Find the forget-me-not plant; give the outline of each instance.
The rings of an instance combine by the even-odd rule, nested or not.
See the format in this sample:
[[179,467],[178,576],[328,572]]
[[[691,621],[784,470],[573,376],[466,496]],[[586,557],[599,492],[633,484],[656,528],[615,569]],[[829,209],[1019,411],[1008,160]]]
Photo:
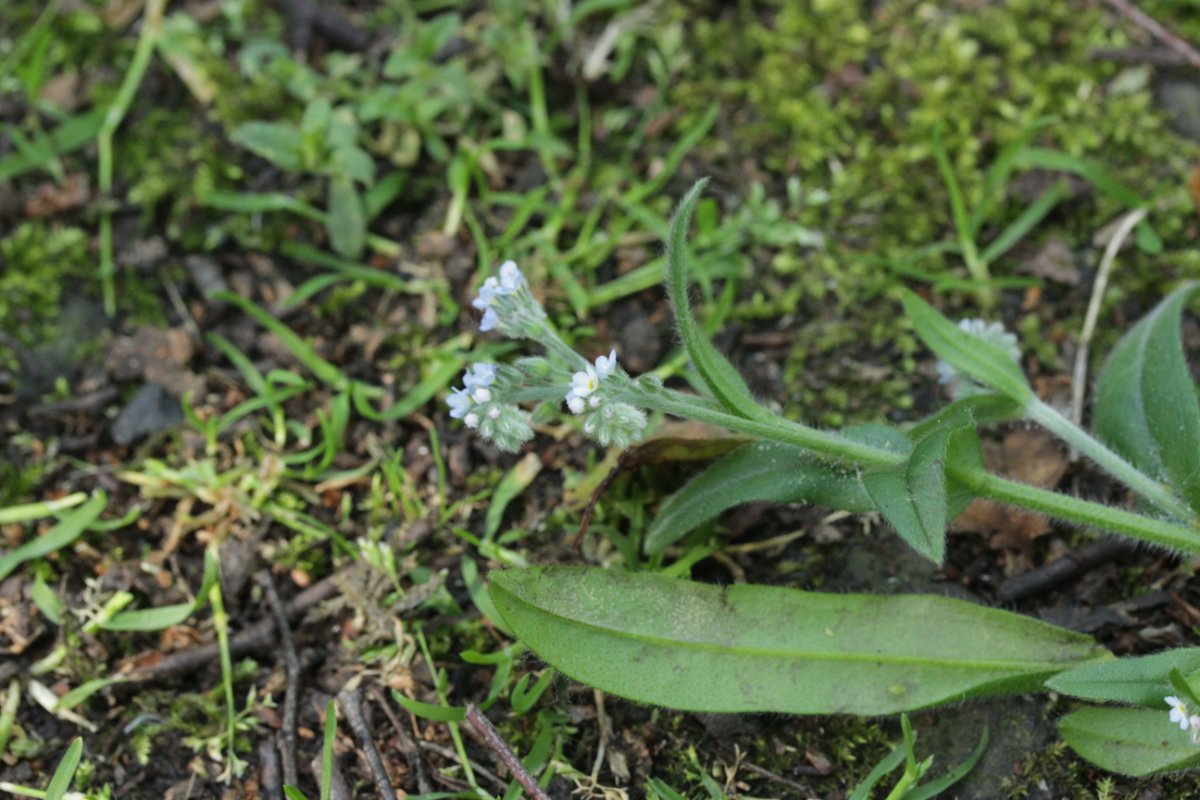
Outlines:
[[480,323],[481,332],[495,331],[510,338],[531,340],[545,347],[547,358],[521,358],[512,365],[472,364],[464,374],[461,388],[454,388],[447,400],[451,415],[505,451],[516,451],[533,436],[528,416],[519,403],[564,401],[569,411],[581,419],[583,432],[602,445],[626,447],[641,438],[647,423],[646,415],[635,402],[639,392],[647,391],[642,381],[632,379],[618,366],[616,349],[589,362],[563,341],[549,323],[544,309],[528,289],[528,282],[514,261],[503,262],[497,276],[487,277],[472,305],[483,313]]

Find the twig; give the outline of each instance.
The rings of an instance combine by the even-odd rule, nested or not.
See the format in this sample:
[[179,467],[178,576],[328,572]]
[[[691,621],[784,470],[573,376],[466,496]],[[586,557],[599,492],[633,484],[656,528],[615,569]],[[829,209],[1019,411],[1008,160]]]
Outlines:
[[631,461],[630,450],[622,452],[613,468],[608,472],[596,487],[582,513],[579,528],[571,543],[572,548],[578,551],[588,531],[595,507],[603,494],[616,478],[632,466]]
[[300,26],[307,26],[318,33],[336,48],[351,51],[361,51],[367,48],[371,40],[370,34],[351,23],[334,11],[321,4],[314,3],[309,0],[268,0],[268,4],[287,17],[297,27],[291,33],[293,49],[307,49],[307,32]]
[[296,735],[297,712],[300,674],[301,669],[286,612],[278,596],[274,582],[269,570],[265,570],[259,574],[259,581],[265,592],[283,646],[286,672],[286,684],[280,743],[280,755],[282,762],[283,779],[286,784],[296,786],[298,782]]
[[742,762],[739,766],[749,771],[757,774],[773,782],[795,789],[804,793],[807,797],[812,798],[818,797],[809,786],[777,774],[770,771],[764,768],[748,762]]
[[487,746],[495,752],[510,771],[513,777],[533,800],[550,800],[549,796],[538,784],[536,780],[527,770],[491,723],[478,709],[475,705],[469,703],[467,707],[466,720],[480,734]]
[[[269,800],[283,800],[284,795],[281,782],[279,753],[270,739],[265,739],[260,742],[258,750],[261,768],[260,775],[260,784],[263,796]],[[289,782],[294,786],[294,782]]]
[[423,795],[431,793],[432,789],[427,776],[424,761],[419,748],[382,694],[375,685],[368,689],[371,697],[387,717],[396,732],[401,753],[408,762],[415,775],[419,793]]
[[1159,47],[1145,48],[1094,48],[1089,52],[1092,59],[1112,61],[1120,63],[1150,64],[1158,66],[1177,66],[1188,63],[1186,59],[1176,52]]
[[[1076,424],[1081,424],[1086,383],[1090,343],[1096,327],[1099,311],[1117,253],[1129,234],[1145,217],[1149,210],[1141,208],[1132,211],[1122,218],[1107,245],[1099,266],[1076,353],[1073,371],[1071,392],[1072,396],[1071,417]],[[1071,446],[1069,458],[1073,461],[1078,458],[1078,451]]]
[[[494,773],[472,760],[470,766],[476,775],[490,782],[502,792],[508,788],[508,782],[502,779]],[[420,749],[434,753],[451,760],[461,763],[461,758],[454,749],[441,746],[431,742],[421,741],[417,744]],[[450,780],[435,771],[434,775],[435,779]]]
[[[164,680],[181,676],[203,668],[213,662],[219,655],[218,643],[213,643],[168,656],[156,663],[132,670],[128,677],[135,681],[144,682]],[[273,617],[267,616],[230,638],[229,644],[231,657],[237,657],[270,646],[275,639],[276,623]],[[286,606],[286,615],[289,620],[297,618],[310,608],[336,595],[339,590],[333,581],[333,575],[315,584],[299,594]]]
[[[354,800],[338,765],[336,756],[332,762],[331,767],[330,794],[331,800]],[[319,753],[311,762],[311,768],[320,785],[322,778],[322,757]]]
[[346,717],[370,768],[378,794],[385,800],[397,800],[397,796],[391,784],[385,767],[376,746],[371,732],[363,714],[357,690],[342,690],[337,696],[338,703]]
[[1016,603],[1044,593],[1065,582],[1089,571],[1108,561],[1129,553],[1133,550],[1133,545],[1121,539],[1105,538],[1079,548],[1045,565],[1005,581],[1000,587],[998,593],[1000,599],[1009,603]]
[[1200,70],[1200,53],[1189,44],[1137,7],[1129,0],[1108,0],[1109,5],[1135,24],[1148,32],[1160,41],[1167,47],[1179,54],[1189,64]]

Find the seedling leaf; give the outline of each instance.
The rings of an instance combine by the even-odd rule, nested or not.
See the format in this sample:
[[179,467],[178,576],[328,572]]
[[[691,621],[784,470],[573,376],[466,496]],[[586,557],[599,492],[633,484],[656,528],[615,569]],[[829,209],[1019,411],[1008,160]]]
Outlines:
[[738,585],[720,587],[676,580],[659,575],[573,567],[542,567],[491,573],[492,600],[515,634],[547,663],[577,680],[619,696],[668,707],[705,712],[746,712],[890,714],[970,697],[1037,688],[1049,675],[1088,661],[1111,656],[1088,637],[1029,618],[944,597],[912,595],[886,596],[818,594],[777,587]]

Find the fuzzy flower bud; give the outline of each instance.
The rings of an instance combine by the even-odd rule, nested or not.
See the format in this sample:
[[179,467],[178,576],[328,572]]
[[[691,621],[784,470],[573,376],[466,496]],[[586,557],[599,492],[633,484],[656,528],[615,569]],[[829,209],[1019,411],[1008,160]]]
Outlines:
[[[988,322],[981,319],[965,319],[960,321],[958,326],[963,332],[996,346],[1007,352],[1014,362],[1019,362],[1020,352],[1016,336],[1006,330],[1000,322]],[[990,391],[948,363],[939,359],[937,366],[940,383],[949,387],[952,398],[956,400]]]
[[493,330],[514,338],[532,338],[544,326],[545,312],[529,291],[526,280],[514,261],[509,260],[500,266],[499,277],[488,277],[481,286],[478,295],[471,305],[484,312],[480,324],[480,330],[485,332]]
[[604,446],[612,445],[623,449],[640,440],[647,424],[646,416],[641,410],[627,403],[619,402],[608,402],[587,416],[584,425],[584,432]]

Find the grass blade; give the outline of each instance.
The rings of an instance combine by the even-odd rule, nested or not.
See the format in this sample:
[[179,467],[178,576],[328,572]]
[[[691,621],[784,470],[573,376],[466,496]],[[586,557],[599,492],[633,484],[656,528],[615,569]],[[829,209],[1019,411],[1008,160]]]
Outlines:
[[99,515],[106,508],[107,501],[104,494],[99,492],[84,504],[63,517],[50,531],[14,549],[0,559],[0,582],[19,566],[27,561],[45,556],[73,543]]
[[81,759],[83,746],[82,738],[76,737],[59,763],[44,795],[45,800],[63,800],[70,786]]

